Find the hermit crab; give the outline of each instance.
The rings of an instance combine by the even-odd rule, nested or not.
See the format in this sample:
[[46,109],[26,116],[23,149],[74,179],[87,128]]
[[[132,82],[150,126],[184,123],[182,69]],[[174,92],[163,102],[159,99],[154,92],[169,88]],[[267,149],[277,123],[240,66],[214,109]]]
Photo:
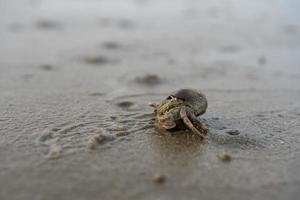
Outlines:
[[208,106],[206,96],[202,93],[195,90],[189,89],[181,89],[176,91],[169,95],[166,99],[159,103],[150,103],[149,105],[154,108],[154,112],[156,116],[156,120],[158,127],[164,129],[168,131],[176,130],[180,130],[188,128],[193,132],[197,134],[201,137],[204,138],[208,131],[207,127],[200,122],[197,117],[205,113]]

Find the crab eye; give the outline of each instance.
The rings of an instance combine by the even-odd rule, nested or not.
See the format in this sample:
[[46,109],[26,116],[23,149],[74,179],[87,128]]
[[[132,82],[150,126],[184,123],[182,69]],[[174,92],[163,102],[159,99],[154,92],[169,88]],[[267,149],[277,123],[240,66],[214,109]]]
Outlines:
[[184,101],[185,99],[179,97],[173,96],[175,95],[171,95],[167,97],[166,100],[175,99],[173,98],[179,99]]

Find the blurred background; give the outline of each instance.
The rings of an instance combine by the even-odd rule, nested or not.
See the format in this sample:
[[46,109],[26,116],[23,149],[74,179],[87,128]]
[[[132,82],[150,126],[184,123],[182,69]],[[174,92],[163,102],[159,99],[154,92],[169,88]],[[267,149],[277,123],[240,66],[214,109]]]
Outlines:
[[[0,199],[185,199],[295,199],[299,197],[299,172],[300,60],[300,0],[85,0],[0,0]],[[204,91],[208,98],[209,108],[203,119],[210,129],[210,133],[204,144],[183,137],[163,136],[149,125],[151,109],[146,106],[149,101],[159,101],[178,88],[193,88]],[[93,145],[93,153],[86,153],[86,140],[97,132],[108,132],[105,142]],[[232,162],[226,164],[216,158],[216,154],[225,150],[232,156]],[[163,184],[152,183],[153,174],[163,174]]]
[[17,78],[25,74],[33,76],[37,67],[48,66],[48,71],[57,70],[56,72],[45,74],[45,78],[37,77],[30,81],[52,88],[63,87],[67,89],[90,88],[99,85],[99,79],[104,80],[102,84],[106,91],[115,90],[126,91],[127,87],[126,83],[137,76],[154,75],[172,84],[158,87],[158,90],[166,90],[170,87],[177,88],[183,85],[187,87],[194,86],[213,89],[225,88],[229,89],[260,88],[298,88],[299,70],[299,28],[300,18],[298,12],[299,2],[295,0],[279,0],[247,1],[238,0],[224,1],[220,0],[212,1],[186,0],[164,1],[148,0],[98,0],[48,0],[43,1],[35,0],[9,1],[1,0],[1,63],[8,66],[13,72],[12,77],[6,76],[1,79],[4,85],[10,84],[5,79]]

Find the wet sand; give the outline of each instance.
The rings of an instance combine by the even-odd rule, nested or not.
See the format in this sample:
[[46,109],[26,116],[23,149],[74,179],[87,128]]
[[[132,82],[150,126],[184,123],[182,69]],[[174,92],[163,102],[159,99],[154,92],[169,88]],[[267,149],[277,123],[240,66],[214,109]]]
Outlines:
[[[208,1],[161,1],[155,0],[117,1],[66,1],[16,1],[0,1],[0,74],[0,199],[74,199],[267,199],[296,199],[300,194],[300,68],[300,28],[296,1]],[[169,133],[159,131],[155,128],[152,111],[147,103],[160,100],[178,88],[193,88],[203,91],[208,99],[208,110],[200,119],[210,130],[206,139],[202,141],[188,132]]]

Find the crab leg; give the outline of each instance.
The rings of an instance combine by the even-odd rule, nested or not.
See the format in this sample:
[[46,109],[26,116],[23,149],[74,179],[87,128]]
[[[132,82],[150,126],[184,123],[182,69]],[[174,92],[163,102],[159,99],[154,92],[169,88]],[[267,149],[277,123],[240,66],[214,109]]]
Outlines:
[[147,104],[151,107],[152,107],[156,108],[158,104],[156,103],[151,102]]
[[[190,111],[188,110],[186,106],[183,106],[180,111],[180,115],[183,121],[188,128],[193,132],[197,134],[203,138],[205,137],[206,133],[202,127],[204,126],[197,120],[195,120],[196,116]],[[197,127],[198,125],[200,130],[199,130],[196,128],[195,127],[189,118],[188,115],[191,117],[193,122],[197,121],[196,124]],[[201,130],[200,128],[201,126]]]
[[206,135],[208,131],[208,128],[203,124],[202,124],[191,110],[187,109],[187,114],[192,123],[197,129],[198,130],[204,135]]

